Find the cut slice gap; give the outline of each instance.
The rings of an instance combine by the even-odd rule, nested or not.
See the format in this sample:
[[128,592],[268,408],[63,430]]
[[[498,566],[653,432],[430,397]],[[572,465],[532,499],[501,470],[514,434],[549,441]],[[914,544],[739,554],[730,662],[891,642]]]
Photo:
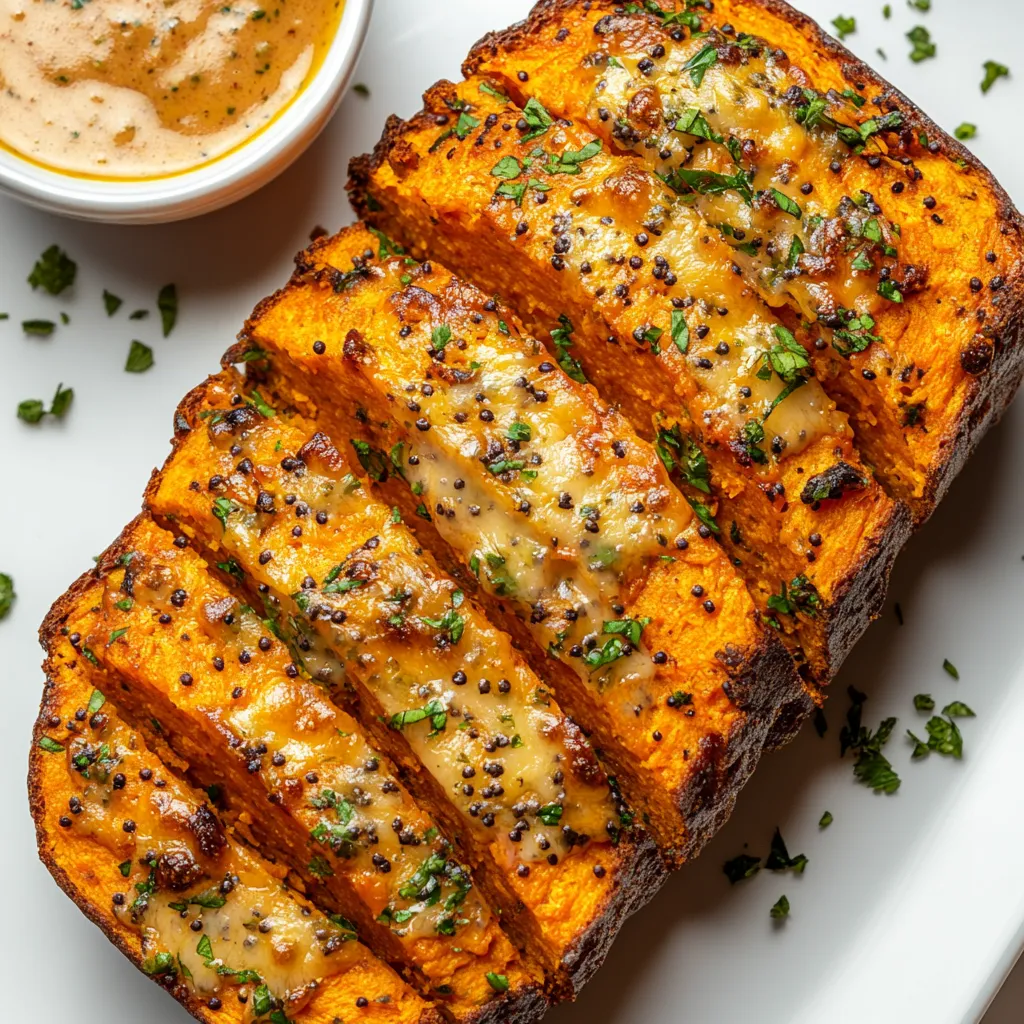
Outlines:
[[[403,765],[416,797],[428,803],[481,867],[478,876],[489,898],[503,909],[502,925],[547,967],[552,993],[574,992],[601,961],[622,919],[655,892],[664,873],[651,838],[629,827],[630,818],[578,728],[562,714],[549,691],[452,581],[441,574],[388,507],[370,500],[326,436],[264,392],[253,405],[241,398],[254,392],[237,374],[227,372],[193,392],[179,409],[176,451],[150,487],[148,499],[152,512],[214,553],[211,560],[232,559],[251,592],[264,595],[267,611],[309,668],[341,700],[348,699],[340,681],[344,677],[357,695],[359,715],[379,746]],[[192,482],[215,480],[212,493]]]
[[[129,527],[106,558],[99,578],[85,577],[56,620],[74,638],[99,689],[119,702],[189,764],[200,785],[219,787],[230,811],[274,859],[289,863],[310,894],[352,919],[380,955],[418,975],[419,987],[441,1001],[453,1020],[503,1019],[517,1003],[535,1001],[536,982],[502,934],[490,907],[482,900],[449,840],[395,781],[349,717],[338,711],[309,681],[297,678],[286,648],[273,639],[254,613],[211,576],[202,560],[144,517]],[[509,994],[500,998],[486,981],[486,973],[500,974],[510,980]]]
[[[758,622],[751,598],[715,542],[702,535],[691,508],[674,488],[653,449],[638,439],[627,422],[561,371],[512,314],[438,265],[411,266],[401,257],[360,262],[366,273],[350,288],[336,294],[331,279],[375,247],[373,235],[358,226],[319,244],[299,261],[309,271],[256,311],[233,358],[253,368],[272,363],[271,383],[283,378],[290,395],[336,435],[350,437],[352,464],[377,482],[431,549],[458,558],[492,615],[514,634],[589,729],[638,807],[646,810],[671,857],[692,856],[727,816],[767,739],[779,742],[811,706],[776,640]],[[247,346],[265,355],[253,361],[242,349]]]
[[[687,491],[746,578],[762,612],[780,627],[811,686],[825,685],[880,606],[891,563],[909,532],[909,511],[888,498],[860,460],[845,421],[810,374],[806,349],[733,274],[731,250],[710,236],[702,220],[631,157],[607,155],[591,132],[558,122],[543,135],[519,139],[524,113],[469,83],[436,85],[425,97],[427,109],[407,123],[392,119],[373,156],[353,161],[351,187],[355,205],[377,228],[408,244],[412,255],[429,254],[516,307],[533,333],[551,337],[555,355],[593,382],[607,400],[615,400],[642,436],[679,449],[696,444],[709,462],[711,495]],[[478,129],[439,141],[438,119],[453,106],[471,106]],[[502,192],[495,161],[514,160],[528,186],[521,197]]]
[[29,789],[40,857],[61,888],[127,957],[201,1021],[247,1024],[256,1012],[269,1021],[296,1024],[330,1024],[365,999],[364,1018],[376,1024],[441,1024],[438,1013],[356,938],[352,925],[342,917],[327,917],[284,884],[283,872],[238,842],[209,807],[204,794],[183,784],[122,718],[113,701],[103,700],[86,677],[83,658],[64,637],[54,636],[47,664],[48,676],[30,758]]

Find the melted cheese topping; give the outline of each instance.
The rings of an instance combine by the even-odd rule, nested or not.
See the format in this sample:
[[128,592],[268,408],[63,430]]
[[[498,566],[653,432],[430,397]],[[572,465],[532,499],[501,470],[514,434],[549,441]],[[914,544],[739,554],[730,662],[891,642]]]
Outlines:
[[[646,174],[599,156],[593,159],[594,171],[573,190],[571,207],[554,213],[555,235],[562,244],[557,251],[569,274],[583,274],[604,304],[616,293],[617,268],[626,262],[626,253],[643,252],[639,281],[629,296],[637,309],[642,294],[649,323],[643,323],[644,313],[635,314],[633,339],[649,345],[651,353],[667,363],[672,376],[692,380],[699,390],[689,401],[691,416],[699,422],[701,433],[729,446],[750,419],[763,421],[771,411],[770,436],[780,439],[774,449],[775,457],[796,455],[824,435],[848,436],[848,423],[813,377],[794,391],[774,372],[765,379],[755,376],[767,353],[779,345],[778,326],[754,295],[734,285],[734,250],[709,241],[706,224],[696,212]],[[685,340],[675,341],[672,328],[680,316],[686,323]],[[675,291],[676,299],[664,294],[664,306],[657,305],[663,285]],[[642,248],[634,241],[640,233],[647,239]],[[555,135],[553,142],[562,147],[566,138]],[[658,341],[650,343],[654,328]]]
[[[366,385],[407,398],[395,411],[407,441],[393,451],[403,477],[423,502],[439,532],[462,557],[488,591],[513,603],[530,625],[542,649],[566,662],[590,686],[610,692],[628,708],[649,706],[655,668],[642,637],[643,623],[625,619],[622,606],[624,585],[675,543],[692,519],[691,509],[669,483],[653,451],[639,442],[621,418],[598,416],[581,400],[536,341],[513,341],[492,316],[482,316],[474,337],[462,337],[444,351],[444,362],[421,364],[422,381],[402,376],[403,361],[381,350],[378,362],[366,372]],[[431,348],[431,336],[448,325],[426,319],[405,326],[395,344],[414,361]],[[404,265],[395,259],[385,268],[397,287]],[[406,303],[401,290],[390,299],[396,309]]]
[[[120,571],[106,578],[106,615],[95,634],[85,637],[94,657],[129,679],[145,678],[149,637],[161,612],[173,620],[174,637],[189,636],[188,644],[179,644],[178,657],[192,679],[188,687],[167,686],[168,697],[194,719],[208,718],[231,746],[241,748],[269,794],[274,794],[309,831],[307,856],[311,873],[330,883],[333,873],[344,874],[377,918],[382,913],[401,920],[401,934],[415,936],[454,932],[456,922],[486,925],[489,913],[471,889],[467,873],[447,865],[447,844],[432,821],[420,811],[386,769],[353,720],[305,681],[288,676],[289,657],[279,643],[274,644],[259,618],[206,573],[201,560],[189,550],[153,550],[169,538],[146,525],[129,542],[137,548],[130,561],[130,580]],[[418,887],[406,892],[408,879],[422,873],[442,898],[422,907]],[[248,671],[238,656],[259,659],[259,676]],[[127,590],[135,595],[130,608],[124,612],[117,604]],[[264,653],[259,640],[272,643]],[[219,671],[212,662],[221,657]]]
[[[857,131],[856,107],[848,98],[804,93],[805,77],[763,44],[736,48],[735,38],[715,33],[674,43],[666,33],[653,33],[666,51],[659,59],[648,56],[651,33],[639,33],[631,40],[613,32],[600,37],[602,58],[590,58],[584,72],[593,76],[593,92],[586,111],[574,111],[605,132],[616,146],[634,150],[657,173],[672,181],[677,168],[744,180],[744,188],[711,186],[692,192],[682,184],[702,217],[736,248],[735,258],[772,305],[790,301],[809,319],[842,308],[870,314],[886,303],[877,290],[881,267],[895,268],[895,236],[880,210],[874,214],[887,238],[883,243],[853,232],[844,208],[831,209],[797,186],[822,180],[851,155],[851,147],[840,138],[841,127]],[[715,47],[730,53],[729,62],[717,57],[695,81],[691,63]],[[824,115],[806,127],[794,117],[811,99]],[[855,201],[875,207],[872,198],[858,193]],[[884,147],[871,139],[871,147],[884,154]],[[823,222],[833,227],[826,233],[816,229]],[[836,233],[846,236],[842,246],[835,244]],[[782,194],[784,210],[773,196]]]
[[[216,528],[219,542],[256,582],[270,587],[272,612],[295,637],[299,656],[320,666],[318,677],[331,684],[347,671],[370,691],[393,728],[398,729],[468,822],[490,842],[503,844],[509,862],[550,858],[551,852],[607,837],[606,826],[616,815],[611,794],[595,764],[596,784],[577,781],[573,773],[578,760],[594,757],[536,678],[515,655],[507,637],[497,632],[454,586],[427,566],[412,535],[384,507],[368,502],[336,453],[282,463],[277,443],[297,452],[303,438],[280,421],[261,421],[241,432],[219,463],[228,510]],[[281,514],[255,511],[257,492],[271,494]],[[211,520],[211,497],[204,497],[201,518]],[[252,471],[239,474],[234,464],[248,457]],[[301,521],[303,542],[295,543],[292,523]],[[288,495],[301,517],[285,516]],[[273,552],[271,560],[259,559],[262,551]]]
[[[78,793],[72,824],[77,835],[92,837],[122,862],[125,894],[113,907],[123,923],[141,932],[145,972],[153,976],[175,975],[203,999],[232,987],[247,995],[250,1015],[261,1007],[282,1007],[289,1013],[300,1011],[323,978],[344,970],[365,953],[348,922],[331,920],[301,904],[247,852],[214,828],[221,838],[208,856],[201,849],[200,833],[189,825],[200,808],[175,778],[162,776],[137,735],[105,704],[101,707],[105,723],[90,736],[79,734],[67,744],[68,773]],[[143,782],[139,771],[151,773]]]

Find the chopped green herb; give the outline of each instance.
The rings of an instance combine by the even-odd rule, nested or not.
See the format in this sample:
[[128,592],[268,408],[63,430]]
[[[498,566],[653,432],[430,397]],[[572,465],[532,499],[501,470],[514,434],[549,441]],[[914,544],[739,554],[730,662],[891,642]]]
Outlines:
[[963,742],[962,735],[953,719],[959,717],[975,717],[974,712],[965,704],[959,701],[955,701],[943,708],[941,713],[947,717],[934,716],[925,724],[929,739],[924,742],[909,730],[907,736],[914,744],[912,758],[916,760],[923,758],[933,751],[943,756],[950,756],[960,760],[963,752]]
[[153,350],[147,345],[137,340],[132,339],[124,370],[130,373],[142,373],[151,368],[154,364]]
[[753,192],[746,172],[740,171],[733,175],[727,175],[709,170],[681,168],[673,169],[664,175],[659,175],[668,187],[677,193],[684,194],[692,191],[704,195],[717,194],[732,190],[737,191],[747,205],[751,205],[753,200]]
[[103,300],[105,309],[108,316],[112,316],[116,313],[123,303],[122,299],[106,290],[103,290]]
[[977,125],[967,122],[963,122],[954,129],[954,135],[958,140],[965,141],[974,138],[977,133]]
[[786,845],[781,835],[780,829],[776,827],[771,843],[770,852],[765,861],[765,868],[774,871],[791,870],[798,874],[802,874],[809,860],[803,853],[791,858]]
[[632,646],[637,649],[640,645],[642,631],[652,620],[648,617],[637,619],[628,618],[619,620],[604,621],[602,630],[604,634],[618,634],[626,636]]
[[445,323],[433,328],[431,334],[431,341],[432,347],[435,352],[439,352],[443,350],[452,337],[452,333],[450,327]]
[[33,336],[47,337],[53,334],[57,324],[53,321],[42,319],[23,320],[21,325],[24,333]]
[[[405,254],[405,248],[392,240],[380,230],[374,227],[367,225],[367,229],[377,238],[379,244],[378,253],[378,258],[383,259],[393,256],[401,256]],[[416,262],[407,260],[406,262]]]
[[65,747],[56,741],[47,736],[42,736],[38,742],[38,746],[45,751],[51,753],[59,753],[64,751]]
[[677,119],[674,125],[674,130],[700,138],[718,143],[723,143],[723,137],[715,132],[699,109],[694,107],[686,109],[681,117]]
[[148,318],[150,310],[146,309],[137,309],[129,315],[129,320],[140,320]]
[[507,180],[511,180],[517,178],[522,172],[522,166],[515,156],[505,155],[491,170],[490,175]]
[[480,92],[493,97],[503,102],[509,102],[509,97],[501,92],[488,82],[484,81],[479,83],[478,88]]
[[965,704],[960,701],[954,701],[943,708],[941,713],[951,717],[976,717],[975,713]]
[[497,992],[504,993],[509,990],[509,981],[506,975],[487,971],[486,978],[492,989]]
[[457,610],[463,603],[465,594],[460,590],[454,590],[451,596],[451,606],[445,611],[444,615],[438,618],[421,617],[420,621],[431,628],[439,629],[447,633],[447,639],[453,645],[457,645],[462,637],[465,626],[465,619]]
[[169,284],[160,289],[157,300],[157,307],[160,312],[163,336],[167,337],[175,325],[178,313],[178,299],[175,284]]
[[896,284],[891,280],[881,280],[877,287],[877,292],[885,298],[894,303],[903,303],[903,297]]
[[155,977],[176,973],[176,967],[174,957],[170,952],[160,952],[153,957],[145,959],[142,964],[142,969],[145,974]]
[[717,62],[717,48],[711,44],[707,44],[687,61],[683,66],[683,71],[689,71],[693,85],[699,88],[707,71]]
[[238,506],[228,499],[223,497],[219,497],[214,500],[212,510],[214,515],[221,523],[226,530],[229,515],[239,510]]
[[58,295],[73,284],[76,276],[77,266],[60,247],[55,244],[47,248],[37,260],[27,280],[33,289],[41,287],[51,295]]
[[353,84],[352,89],[358,96],[365,98],[369,98],[370,94],[370,88],[362,82]]
[[839,15],[832,21],[832,25],[836,28],[837,34],[840,40],[844,40],[848,35],[853,34],[856,30],[856,20],[853,16],[848,16]]
[[567,150],[557,157],[551,155],[544,167],[545,172],[549,174],[567,174],[574,175],[580,173],[580,165],[586,161],[596,156],[602,149],[602,142],[598,139],[594,139],[577,151]]
[[731,885],[752,877],[761,869],[761,858],[745,854],[741,854],[725,862],[723,870]]
[[586,384],[587,379],[582,369],[580,362],[571,355],[569,350],[574,346],[571,337],[574,331],[574,326],[566,315],[562,314],[559,318],[559,326],[551,330],[550,334],[552,343],[555,347],[557,360],[560,366],[567,375],[579,383]]
[[944,659],[942,666],[945,672],[955,680],[959,681],[960,677],[958,670],[948,659]]
[[834,817],[832,813],[826,810],[819,820],[819,828],[826,828],[833,823]]
[[671,313],[671,326],[670,331],[672,340],[679,352],[685,355],[688,350],[689,340],[689,331],[684,312],[681,310],[673,309]]
[[911,61],[918,63],[924,60],[935,56],[937,51],[936,45],[931,41],[929,31],[923,26],[915,26],[906,34],[913,47],[909,55]]
[[789,330],[780,324],[775,324],[771,330],[778,342],[767,352],[768,360],[772,368],[785,383],[790,384],[811,366],[806,351]]
[[1010,72],[1008,67],[991,60],[984,62],[983,66],[985,74],[981,84],[981,91],[986,94],[999,78],[1009,76]]
[[932,711],[935,707],[935,700],[930,694],[916,694],[913,699],[915,709],[919,711]]
[[840,733],[840,756],[844,756],[847,750],[852,750],[858,755],[854,767],[854,776],[863,784],[877,792],[894,793],[899,788],[901,780],[880,750],[888,742],[897,719],[891,717],[882,721],[874,734],[862,725],[862,708],[868,697],[850,685],[847,690],[851,700],[851,706],[847,713],[847,721]]
[[530,441],[531,437],[531,427],[527,424],[518,421],[512,423],[507,430],[507,435],[508,439],[518,441]]
[[4,619],[9,614],[15,600],[16,596],[12,577],[4,573],[0,573],[0,620]]
[[776,188],[771,188],[769,191],[779,209],[784,212],[794,217],[798,220],[802,218],[802,211],[798,203]]
[[686,499],[691,506],[701,523],[716,535],[720,533],[720,529],[710,509],[701,502],[687,495]]
[[781,920],[787,918],[790,912],[790,904],[786,895],[782,895],[771,908],[770,913],[770,917],[775,920]]
[[17,409],[17,417],[30,424],[36,424],[40,422],[44,415],[48,414],[58,418],[63,418],[72,403],[74,394],[73,389],[65,389],[62,384],[59,384],[49,410],[45,410],[43,402],[36,400],[26,400],[20,403]]
[[550,827],[553,827],[558,825],[563,815],[563,808],[561,804],[552,803],[541,807],[536,814],[544,824]]
[[553,118],[541,104],[535,98],[531,97],[527,101],[522,111],[522,117],[530,130],[521,137],[522,142],[531,140],[545,133],[553,122]]

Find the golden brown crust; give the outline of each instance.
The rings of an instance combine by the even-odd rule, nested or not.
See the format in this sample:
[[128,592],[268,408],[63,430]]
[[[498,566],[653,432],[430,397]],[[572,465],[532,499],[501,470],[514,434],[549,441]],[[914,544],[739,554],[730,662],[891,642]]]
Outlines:
[[[135,549],[136,534],[149,517],[144,513],[129,524],[99,558],[95,567],[82,574],[49,611],[40,629],[40,642],[50,655],[47,664],[52,667],[52,652],[57,644],[64,642],[68,621],[81,612],[82,604],[94,601],[93,591],[98,582],[120,565],[124,556]],[[441,1000],[441,1010],[444,1017],[458,1024],[501,1024],[508,1019],[523,1024],[536,1020],[548,1007],[548,998],[538,984],[527,981],[515,985],[514,989],[475,1007],[462,1006],[455,1013]],[[201,407],[207,385],[201,385],[186,396],[175,415],[176,427],[181,430],[181,417],[188,411],[194,417]],[[98,668],[93,683],[115,696],[120,687],[117,675]],[[145,733],[150,747],[158,743],[162,758],[169,764],[182,764],[160,738],[150,732]],[[660,861],[655,852],[654,865],[650,864],[650,854],[654,847],[648,841],[642,863],[662,873],[655,876],[654,891],[663,874]],[[391,958],[395,950],[382,948],[378,952]],[[345,916],[356,917],[351,906],[345,906]],[[145,716],[145,704],[138,708],[139,715]],[[404,959],[399,957],[395,966],[403,967]],[[320,899],[313,894],[314,903]]]
[[[821,28],[813,19],[781,0],[722,0],[706,12],[697,7],[698,14],[717,25],[731,21],[739,31],[750,31],[782,46],[798,65],[806,57],[815,68],[831,65],[846,84],[869,99],[879,112],[899,112],[903,117],[902,134],[915,139],[925,135],[934,148],[922,156],[976,182],[973,190],[991,195],[1000,234],[1009,240],[1010,266],[997,269],[1003,283],[974,334],[958,356],[966,383],[955,417],[943,417],[933,450],[938,454],[923,467],[924,482],[912,488],[898,478],[883,480],[896,496],[911,502],[915,526],[927,519],[987,430],[1001,417],[1024,377],[1024,221],[1007,193],[984,164],[964,145],[941,129],[923,110]],[[610,0],[539,0],[526,18],[504,29],[488,33],[473,46],[462,68],[466,77],[486,71],[489,62],[502,51],[514,52],[557,45],[553,37],[567,15],[582,11],[597,18],[604,12],[621,14],[622,5]],[[984,285],[992,271],[982,260],[980,242],[972,260]],[[840,398],[853,403],[856,418],[856,392],[848,398],[840,388]],[[870,453],[873,445],[866,442],[863,447]],[[863,423],[872,423],[869,412]]]
[[[63,742],[82,733],[64,728],[64,723],[77,719],[76,711],[89,703],[93,683],[85,678],[82,661],[61,636],[53,634],[46,664],[48,676],[33,734],[28,777],[29,805],[35,824],[39,857],[59,886],[124,955],[141,969],[145,956],[142,933],[121,920],[112,910],[109,897],[127,885],[119,856],[95,840],[89,830],[81,836],[74,827],[75,816],[83,811],[81,804],[75,806],[79,792],[64,752],[43,749],[40,741],[51,740],[55,732]],[[342,1005],[349,1005],[365,984],[390,993],[387,1009],[374,1003],[368,1012],[384,1021],[424,1024],[441,1024],[442,1016],[415,995],[383,964],[362,948],[338,973],[323,979],[309,1005],[292,1013],[295,1024],[328,1024]],[[153,978],[195,1018],[208,1024],[243,1024],[245,1005],[231,998],[217,1008],[199,998],[190,986],[168,974]],[[172,779],[168,791],[175,804],[201,805],[203,799]],[[132,751],[159,765],[159,757],[135,735]],[[105,702],[101,716],[105,723],[122,720],[111,702]],[[230,839],[227,866],[236,866],[240,851]],[[246,869],[250,877],[255,865],[247,854]],[[90,721],[87,729],[104,729],[108,726]],[[277,873],[267,870],[266,880],[277,879]],[[139,785],[134,779],[127,786]]]

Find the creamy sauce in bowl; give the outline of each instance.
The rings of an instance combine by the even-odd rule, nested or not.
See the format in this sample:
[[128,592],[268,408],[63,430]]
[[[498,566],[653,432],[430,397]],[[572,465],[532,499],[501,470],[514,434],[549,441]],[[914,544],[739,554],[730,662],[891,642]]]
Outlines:
[[338,27],[345,0],[0,0],[0,144],[53,169],[81,176],[114,179],[154,178],[188,171],[231,152],[267,126],[291,103],[318,70]]

